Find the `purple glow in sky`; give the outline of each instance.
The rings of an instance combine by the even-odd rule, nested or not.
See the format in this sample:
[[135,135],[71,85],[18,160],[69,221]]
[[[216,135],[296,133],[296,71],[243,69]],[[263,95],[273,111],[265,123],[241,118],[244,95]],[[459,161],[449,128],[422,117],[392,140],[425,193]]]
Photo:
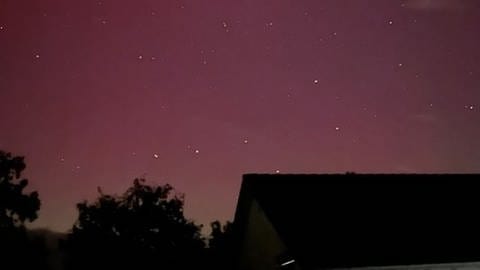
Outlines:
[[143,176],[152,184],[169,183],[186,195],[186,214],[200,223],[233,217],[242,174],[249,172],[279,173],[373,172],[480,172],[480,5],[478,1],[444,0],[363,1],[353,0],[244,0],[240,1],[102,0],[69,1],[61,0],[0,0],[0,126],[0,149],[26,156],[26,175],[31,181],[30,188],[38,190],[42,200],[41,218],[32,225],[67,231],[76,219],[75,203],[94,198],[99,185],[105,193],[122,193],[134,178]]

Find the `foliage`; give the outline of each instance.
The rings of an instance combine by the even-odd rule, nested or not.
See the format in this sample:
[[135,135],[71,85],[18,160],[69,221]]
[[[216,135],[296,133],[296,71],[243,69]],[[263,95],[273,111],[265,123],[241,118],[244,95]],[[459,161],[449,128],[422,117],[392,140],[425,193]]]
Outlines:
[[186,219],[183,212],[184,196],[175,194],[173,187],[169,185],[159,186],[147,186],[144,179],[135,179],[132,186],[122,196],[106,195],[99,189],[100,197],[94,203],[82,202],[77,205],[79,216],[64,246],[71,255],[70,266],[75,266],[79,268],[92,267],[91,263],[101,264],[99,266],[111,268],[117,266],[145,267],[152,264],[160,265],[164,268],[185,269],[199,263],[204,245],[200,232],[201,227]]
[[224,225],[219,221],[211,222],[211,231],[209,239],[209,252],[210,258],[211,268],[216,269],[233,269],[234,249],[234,244],[233,223],[227,221]]
[[21,179],[21,173],[26,167],[23,157],[14,157],[9,153],[0,151],[0,228],[22,227],[26,221],[34,221],[37,217],[37,212],[40,207],[40,202],[37,192],[25,193],[24,190],[28,183],[28,179]]
[[37,192],[28,193],[24,191],[28,184],[28,179],[21,179],[21,174],[26,167],[23,157],[12,156],[11,154],[0,150],[0,254],[0,260],[1,264],[0,268],[7,268],[28,269],[34,266],[37,269],[46,269],[46,264],[43,244],[36,241],[31,240],[24,225],[26,221],[33,222],[37,217],[37,212],[40,207],[40,202]]

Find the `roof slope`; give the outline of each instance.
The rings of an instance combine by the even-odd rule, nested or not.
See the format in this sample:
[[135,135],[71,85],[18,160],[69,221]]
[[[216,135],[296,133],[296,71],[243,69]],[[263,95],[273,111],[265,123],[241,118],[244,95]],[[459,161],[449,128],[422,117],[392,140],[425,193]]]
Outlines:
[[402,175],[374,174],[341,174],[337,175],[245,175],[242,194],[249,193],[257,200],[292,253],[305,268],[327,268],[384,265],[394,265],[475,261],[480,261],[480,210],[480,190],[475,180],[480,180],[479,175],[424,175],[420,174]]

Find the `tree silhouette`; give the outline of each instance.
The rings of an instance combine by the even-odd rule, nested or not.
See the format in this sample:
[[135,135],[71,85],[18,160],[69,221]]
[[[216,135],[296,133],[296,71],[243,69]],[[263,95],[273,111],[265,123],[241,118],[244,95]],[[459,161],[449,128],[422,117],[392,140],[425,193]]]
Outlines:
[[5,228],[20,227],[24,225],[25,221],[34,221],[37,217],[37,212],[40,207],[40,202],[37,192],[24,193],[24,189],[28,184],[28,179],[21,179],[21,173],[26,167],[23,157],[14,157],[9,153],[0,151],[0,228]]
[[40,202],[37,192],[26,193],[24,189],[28,184],[28,179],[21,179],[21,173],[26,167],[23,157],[12,156],[12,154],[0,150],[0,269],[8,269],[12,268],[23,269],[28,269],[34,266],[37,269],[46,269],[46,262],[43,257],[45,249],[42,244],[30,239],[24,226],[26,221],[33,222],[37,217],[37,212],[40,207]]
[[157,265],[165,269],[186,269],[199,264],[202,256],[204,245],[200,232],[201,227],[186,219],[183,212],[184,196],[175,194],[173,187],[169,185],[159,186],[147,186],[144,179],[135,179],[132,186],[121,196],[105,195],[99,187],[100,197],[93,203],[83,202],[77,205],[79,216],[72,230],[63,246],[70,255],[66,266],[75,269],[105,267],[110,269],[116,267],[132,267],[139,268],[151,265]]
[[209,240],[209,247],[213,249],[224,249],[229,246],[233,236],[232,233],[233,226],[232,222],[228,221],[223,225],[222,225],[220,221],[213,221],[215,222],[211,222],[211,232]]
[[210,264],[211,268],[216,269],[233,269],[233,264],[234,254],[233,248],[234,246],[233,223],[228,221],[223,225],[220,221],[211,222],[211,231],[208,243],[209,243],[209,252]]

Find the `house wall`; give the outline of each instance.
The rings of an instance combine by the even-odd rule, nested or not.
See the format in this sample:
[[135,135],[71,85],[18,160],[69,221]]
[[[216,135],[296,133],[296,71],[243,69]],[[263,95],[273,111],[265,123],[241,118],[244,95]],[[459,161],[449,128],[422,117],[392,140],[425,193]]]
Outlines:
[[[240,270],[266,270],[281,269],[279,266],[278,257],[286,252],[286,248],[272,225],[256,201],[254,199],[249,210],[245,232],[242,241],[239,264]],[[298,266],[292,265],[287,268],[292,269],[299,270]]]
[[334,270],[480,270],[480,262],[472,262],[470,263],[457,263],[435,264],[414,265],[402,266],[390,266],[368,267],[346,268],[338,268]]

